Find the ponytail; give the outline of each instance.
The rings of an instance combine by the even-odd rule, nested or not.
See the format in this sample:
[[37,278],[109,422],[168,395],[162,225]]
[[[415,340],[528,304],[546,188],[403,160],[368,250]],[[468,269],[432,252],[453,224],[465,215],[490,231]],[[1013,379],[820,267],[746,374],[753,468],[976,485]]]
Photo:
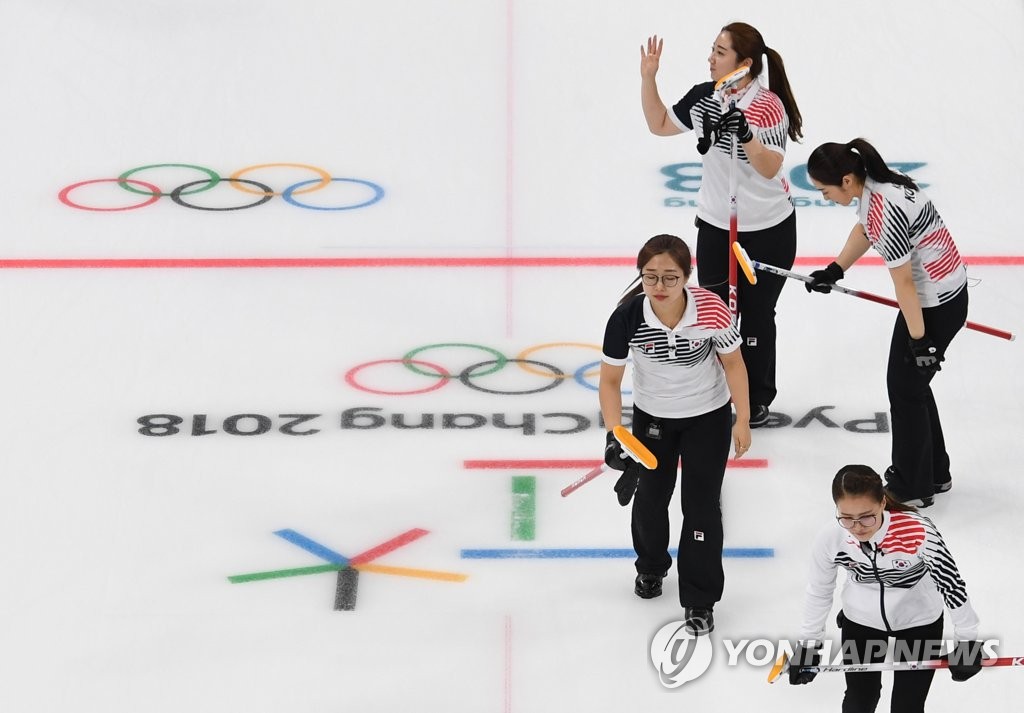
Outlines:
[[781,55],[773,49],[765,46],[765,53],[768,64],[769,89],[779,97],[784,107],[789,120],[788,136],[796,142],[802,137],[802,116],[796,103],[785,69]]
[[820,145],[811,153],[807,163],[807,171],[811,178],[825,185],[837,186],[842,184],[842,178],[849,173],[855,175],[862,184],[869,177],[876,182],[893,184],[918,191],[918,185],[909,177],[890,169],[873,145],[863,138],[856,138],[844,144],[828,143]]
[[643,292],[643,285],[639,276],[633,280],[627,290],[616,304],[621,305]]
[[[783,105],[789,121],[788,137],[797,142],[802,136],[802,117],[792,92],[781,55],[766,45],[760,32],[751,25],[741,22],[734,22],[723,27],[721,31],[730,33],[733,48],[737,55],[738,63],[750,58],[751,62],[750,76],[757,78],[767,69],[768,73],[768,88],[779,97]],[[763,66],[762,55],[767,59],[767,68]]]

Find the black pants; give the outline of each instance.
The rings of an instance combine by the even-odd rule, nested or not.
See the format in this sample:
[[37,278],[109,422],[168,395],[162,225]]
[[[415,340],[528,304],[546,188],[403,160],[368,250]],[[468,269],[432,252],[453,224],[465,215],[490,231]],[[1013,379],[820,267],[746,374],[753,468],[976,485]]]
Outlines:
[[[737,279],[737,298],[743,357],[747,372],[751,405],[770,406],[776,395],[776,305],[787,278],[763,272],[757,272],[757,285],[751,285],[740,270]],[[728,304],[728,264],[729,256],[728,231],[710,225],[698,219],[697,272],[700,286],[715,292]],[[783,222],[767,229],[739,232],[738,241],[752,258],[761,262],[786,269],[792,269],[796,253],[796,214],[794,210]]]
[[[892,441],[892,464],[896,472],[890,482],[899,495],[911,498],[932,496],[936,484],[950,481],[950,462],[936,405],[930,385],[935,373],[923,374],[913,365],[908,347],[909,331],[901,311],[895,321],[888,360],[887,385],[890,406]],[[968,294],[965,286],[959,295],[943,305],[922,309],[926,334],[943,352],[966,322],[968,307]]]
[[[710,607],[721,598],[724,587],[724,572],[722,563],[723,533],[721,505],[721,490],[731,442],[731,408],[728,404],[712,411],[695,417],[672,419],[657,419],[634,407],[633,434],[657,457],[658,469],[642,472],[632,506],[632,534],[638,573],[661,574],[668,571],[672,562],[669,552],[669,505],[675,487],[677,468],[682,457],[680,485],[683,519],[677,560],[680,604],[685,607]],[[658,439],[649,436],[649,427],[653,421],[661,431]]]
[[[861,625],[846,619],[842,625],[842,639],[845,664],[879,663],[885,660],[888,642],[887,632]],[[943,631],[943,620],[942,616],[930,624],[892,632],[896,642],[894,661],[909,661],[937,659]],[[893,674],[893,687],[890,706],[891,713],[922,713],[935,670],[920,670],[916,671],[898,671]],[[881,672],[845,673],[846,689],[841,713],[874,713],[881,694]]]

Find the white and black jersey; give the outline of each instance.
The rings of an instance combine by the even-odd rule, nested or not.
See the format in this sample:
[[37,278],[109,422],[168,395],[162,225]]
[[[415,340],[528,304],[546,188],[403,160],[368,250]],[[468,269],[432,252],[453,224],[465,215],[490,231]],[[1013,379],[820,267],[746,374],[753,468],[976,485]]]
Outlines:
[[858,217],[872,246],[882,257],[888,268],[898,267],[910,261],[915,285],[922,307],[933,307],[948,302],[959,294],[966,284],[966,268],[948,230],[929,198],[921,191],[889,183],[881,183],[867,177],[858,208]]
[[963,579],[940,534],[928,518],[916,512],[884,512],[882,525],[869,541],[863,544],[836,522],[821,532],[815,541],[805,602],[801,639],[823,640],[825,633],[825,623],[831,609],[838,568],[845,569],[849,577],[841,595],[842,608],[846,618],[858,624],[885,631],[895,631],[928,624],[941,617],[944,606],[950,610],[956,640],[972,641],[977,639],[979,620],[970,602]]
[[653,417],[682,418],[704,414],[727,404],[731,398],[723,368],[716,355],[733,352],[740,347],[741,339],[728,309],[720,297],[704,288],[685,286],[686,306],[682,318],[675,328],[669,329],[656,317],[647,295],[640,294],[619,306],[608,319],[603,346],[603,362],[621,367],[632,354],[633,364],[633,404]]
[[[740,231],[762,230],[778,224],[793,212],[790,187],[781,172],[771,179],[763,178],[750,164],[742,145],[738,144],[737,218]],[[702,180],[698,195],[698,217],[716,227],[727,230],[729,226],[729,179],[732,135],[715,136],[715,143],[703,158]],[[781,100],[756,80],[736,94],[736,106],[742,110],[752,131],[767,148],[784,156],[789,128],[789,120]],[[668,116],[681,131],[693,130],[701,137],[706,127],[716,125],[723,113],[723,100],[714,90],[714,81],[696,85],[673,106]]]

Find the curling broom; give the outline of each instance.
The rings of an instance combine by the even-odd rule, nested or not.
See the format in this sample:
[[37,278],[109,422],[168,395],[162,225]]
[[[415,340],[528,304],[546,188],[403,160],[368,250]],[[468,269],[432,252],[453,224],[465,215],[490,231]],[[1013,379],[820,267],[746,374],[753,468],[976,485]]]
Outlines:
[[[735,243],[733,250],[735,256],[744,273],[751,284],[756,284],[756,275],[753,270],[758,270],[808,283],[814,282],[812,277],[767,264],[751,259],[741,245]],[[877,303],[899,308],[898,301],[870,293],[833,284],[830,290]],[[1010,341],[1015,341],[1015,335],[1010,332],[967,320],[964,327]]]
[[[622,448],[624,456],[633,460],[649,470],[657,468],[657,458],[637,438],[624,427],[620,425],[613,428],[614,437]],[[583,485],[609,470],[614,470],[605,464],[601,464],[561,490],[562,497],[566,497]]]

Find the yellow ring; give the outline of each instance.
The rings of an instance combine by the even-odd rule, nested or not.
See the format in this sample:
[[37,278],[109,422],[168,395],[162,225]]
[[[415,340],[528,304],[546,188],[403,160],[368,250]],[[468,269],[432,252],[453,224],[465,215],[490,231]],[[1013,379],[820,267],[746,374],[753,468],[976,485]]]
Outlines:
[[[294,167],[312,170],[321,177],[320,183],[311,187],[293,191],[293,195],[307,193],[322,189],[331,183],[332,178],[328,172],[323,169],[310,165],[295,163],[269,163],[245,167],[232,174],[230,179],[237,179],[245,173],[262,168],[275,167]],[[279,196],[283,193],[259,191],[248,188],[232,180],[229,184],[238,190],[251,194]]]
[[[601,351],[601,347],[597,345],[585,343],[565,342],[557,342],[536,345],[525,349],[518,354],[515,358],[517,360],[524,360],[531,354],[542,349],[560,347],[573,347],[593,349]],[[516,361],[517,365],[525,371],[533,375],[543,376],[547,378],[554,378],[569,379],[574,378],[574,373],[566,373],[556,377],[552,374],[541,371],[522,361]],[[591,377],[599,374],[599,370],[590,373],[586,373],[585,376]]]

